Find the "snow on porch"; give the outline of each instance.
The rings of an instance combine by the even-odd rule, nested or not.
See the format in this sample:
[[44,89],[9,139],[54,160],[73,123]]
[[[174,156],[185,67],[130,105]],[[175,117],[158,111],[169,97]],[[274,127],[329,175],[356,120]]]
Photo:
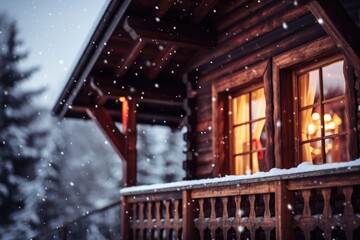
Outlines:
[[130,187],[121,189],[120,191],[121,195],[126,195],[141,194],[161,192],[178,191],[189,189],[197,189],[206,187],[236,185],[261,182],[290,179],[299,178],[320,176],[324,174],[338,174],[345,173],[360,172],[360,159],[349,161],[350,162],[332,163],[316,165],[306,162],[302,163],[296,167],[288,169],[282,169],[274,168],[267,172],[260,172],[250,175],[238,175],[240,176],[231,175],[223,177],[195,180],[189,180],[176,182],[156,184]]

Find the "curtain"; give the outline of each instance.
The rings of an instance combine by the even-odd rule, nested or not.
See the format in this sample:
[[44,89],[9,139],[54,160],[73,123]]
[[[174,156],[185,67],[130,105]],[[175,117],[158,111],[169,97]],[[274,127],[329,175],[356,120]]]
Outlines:
[[[252,119],[258,119],[264,117],[265,117],[265,111],[266,103],[265,99],[264,88],[262,88],[252,93],[252,97],[251,101],[252,107]],[[252,124],[252,138],[253,149],[257,149],[262,148],[260,141],[261,134],[265,124],[265,119],[262,120],[258,121],[257,121]],[[252,154],[252,173],[255,173],[259,171],[259,155],[261,155],[257,152]]]
[[[233,118],[233,125],[234,125],[250,121],[249,120],[249,94],[245,94],[235,98],[232,100]],[[250,140],[249,137],[249,127],[248,123],[243,125],[235,128],[234,131],[234,153],[242,153],[247,150],[247,146]],[[235,175],[241,175],[246,173],[246,166],[250,165],[249,157],[245,155],[246,156],[239,156],[235,158]]]
[[[302,107],[314,104],[314,102],[316,91],[317,84],[319,76],[318,70],[304,74],[299,77],[298,76],[300,101]],[[300,120],[301,128],[301,140],[307,140],[308,138],[307,134],[308,126],[311,121],[312,117],[313,108],[306,109],[301,112],[301,122]],[[301,146],[302,156],[302,162],[312,162],[312,158],[310,148],[310,144],[305,144]]]

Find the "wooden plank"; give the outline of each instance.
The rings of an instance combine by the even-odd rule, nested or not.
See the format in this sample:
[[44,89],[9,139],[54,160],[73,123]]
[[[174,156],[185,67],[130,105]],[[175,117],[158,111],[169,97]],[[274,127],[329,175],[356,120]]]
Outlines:
[[173,192],[174,191],[168,191],[170,192],[161,193],[163,192],[159,193],[151,194],[153,193],[145,194],[138,194],[137,192],[132,193],[130,192],[125,194],[127,195],[129,204],[130,203],[136,203],[147,202],[151,201],[152,202],[165,200],[180,199],[181,199],[182,195],[181,191],[177,191]]
[[252,28],[250,28],[240,34],[238,34],[234,37],[229,39],[223,43],[223,48],[217,48],[207,54],[201,59],[197,63],[196,67],[203,65],[218,58],[228,54],[233,50],[246,43],[255,39],[264,34],[274,30],[277,28],[282,26],[283,22],[288,22],[292,20],[297,16],[305,15],[309,11],[304,7],[299,7],[294,9],[294,11],[290,11],[281,16],[276,17],[271,21],[265,21],[258,25]]
[[353,106],[357,106],[355,87],[355,76],[354,69],[347,59],[345,59],[344,64],[344,68],[343,68],[345,80],[345,106],[348,120],[347,129],[348,134],[347,141],[348,160],[356,159],[359,157],[358,138],[358,132],[356,127],[357,125],[357,118],[356,113],[357,109]]
[[[267,4],[261,3],[254,1],[258,5],[256,5],[259,9],[255,12],[251,13],[250,15],[243,19],[235,18],[237,19],[230,19],[233,20],[233,26],[229,27],[230,28],[225,29],[223,33],[219,34],[219,42],[223,42],[237,34],[246,34],[248,29],[252,29],[257,28],[258,23],[269,22],[276,20],[275,19],[284,14],[285,9],[288,13],[292,12],[297,7],[292,6],[288,3],[280,1],[271,2]],[[252,33],[252,30],[248,32],[248,33]],[[239,22],[235,22],[239,19]],[[254,35],[252,34],[247,37]]]
[[144,47],[146,43],[147,42],[140,39],[136,41],[136,43],[131,46],[128,52],[124,61],[123,62],[119,62],[116,71],[116,76],[120,78],[124,76],[125,75],[127,71],[133,63]]
[[135,16],[131,16],[124,19],[123,25],[124,29],[128,32],[133,39],[141,38],[157,42],[162,41],[169,44],[181,47],[203,48],[207,48],[215,46],[216,42],[215,34],[211,30],[203,28],[199,26],[195,25],[187,25],[187,24],[178,22],[175,24],[172,22],[168,22],[164,20],[159,21],[159,22],[152,18],[147,18]]
[[176,54],[176,49],[177,47],[169,45],[167,45],[157,56],[155,60],[154,59],[155,66],[151,67],[148,72],[147,75],[148,79],[150,80],[154,80],[166,65],[171,59],[173,54]]
[[288,189],[293,191],[294,190],[316,189],[333,187],[350,186],[359,185],[360,183],[360,175],[357,171],[356,173],[351,173],[344,175],[334,175],[322,177],[320,176],[303,179],[289,180],[288,183]]
[[207,15],[210,10],[214,7],[218,0],[202,0],[197,6],[194,11],[192,17],[192,21],[196,24],[197,24]]
[[[323,34],[316,25],[312,27],[299,31],[298,35],[292,35],[279,41],[267,46],[259,51],[253,52],[247,55],[246,57],[242,56],[236,59],[232,59],[233,61],[218,68],[215,69],[211,72],[206,75],[199,78],[199,82],[202,83],[224,77],[229,74],[233,73],[245,68],[250,68],[249,63],[257,63],[269,58],[273,57],[275,55],[279,54],[288,50],[299,46],[315,39],[323,36]],[[299,38],[300,34],[303,37]],[[280,48],[276,46],[283,46]]]
[[308,6],[310,10],[330,37],[335,41],[342,51],[346,58],[350,61],[354,68],[357,73],[360,74],[360,31],[359,29],[338,0],[310,0]]
[[267,183],[256,183],[242,184],[240,183],[233,186],[225,187],[218,187],[202,189],[193,189],[191,195],[192,199],[205,198],[216,197],[235,196],[242,195],[257,194],[270,193],[275,192],[275,182],[269,182]]
[[242,1],[231,2],[232,4],[224,10],[226,17],[225,16],[219,20],[216,24],[216,28],[219,33],[229,26],[240,19],[243,19],[251,14],[258,9],[263,6],[263,2],[260,5],[258,1],[251,1],[247,2],[246,0],[242,0]]
[[202,75],[209,72],[212,72],[213,70],[231,62],[237,61],[238,58],[242,58],[251,54],[255,52],[261,53],[267,46],[271,46],[275,47],[282,46],[282,50],[286,50],[281,42],[286,38],[292,35],[296,35],[297,34],[305,29],[316,26],[318,30],[322,31],[321,27],[318,26],[318,24],[314,23],[314,17],[310,12],[305,15],[300,17],[293,21],[287,23],[288,28],[286,30],[281,27],[263,35],[259,36],[255,39],[247,42],[235,49],[228,55],[224,55],[216,59],[211,59],[212,63],[207,65],[208,66],[198,69]]
[[276,239],[293,239],[292,229],[293,225],[293,215],[291,211],[288,206],[295,207],[295,195],[288,190],[285,182],[281,181],[276,182],[275,199],[275,206],[276,228]]

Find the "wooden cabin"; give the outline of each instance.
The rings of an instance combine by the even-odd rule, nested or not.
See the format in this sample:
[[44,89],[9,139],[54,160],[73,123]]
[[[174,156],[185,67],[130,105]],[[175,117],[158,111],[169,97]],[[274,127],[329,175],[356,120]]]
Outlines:
[[[121,236],[125,239],[254,239],[360,239],[360,166],[359,162],[360,142],[360,1],[348,0],[260,0],[112,0],[73,71],[54,109],[54,113],[61,118],[81,118],[95,121],[114,147],[123,164],[123,180],[121,220]],[[136,185],[136,124],[156,124],[174,127],[185,126],[186,159],[182,159],[187,181],[151,187],[131,187]],[[122,123],[122,129],[117,128],[116,123]],[[309,172],[304,166],[314,169]],[[230,179],[227,175],[239,176]]]

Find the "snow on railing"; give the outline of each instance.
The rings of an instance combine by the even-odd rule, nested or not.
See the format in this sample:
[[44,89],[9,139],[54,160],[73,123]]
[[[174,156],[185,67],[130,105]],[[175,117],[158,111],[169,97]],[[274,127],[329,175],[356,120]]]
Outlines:
[[214,185],[219,186],[224,184],[226,185],[230,185],[234,182],[248,183],[255,182],[264,182],[274,180],[278,180],[296,178],[320,175],[331,172],[337,173],[348,172],[355,172],[360,170],[360,159],[349,161],[350,162],[332,163],[316,165],[306,162],[302,163],[296,167],[288,169],[282,169],[274,168],[267,172],[260,172],[250,175],[238,175],[240,176],[231,175],[223,177],[210,178],[206,179],[180,181],[176,182],[147,185],[129,187],[121,189],[120,191],[121,195],[138,194],[171,191],[175,190],[179,191],[185,189],[193,189],[213,186]]

